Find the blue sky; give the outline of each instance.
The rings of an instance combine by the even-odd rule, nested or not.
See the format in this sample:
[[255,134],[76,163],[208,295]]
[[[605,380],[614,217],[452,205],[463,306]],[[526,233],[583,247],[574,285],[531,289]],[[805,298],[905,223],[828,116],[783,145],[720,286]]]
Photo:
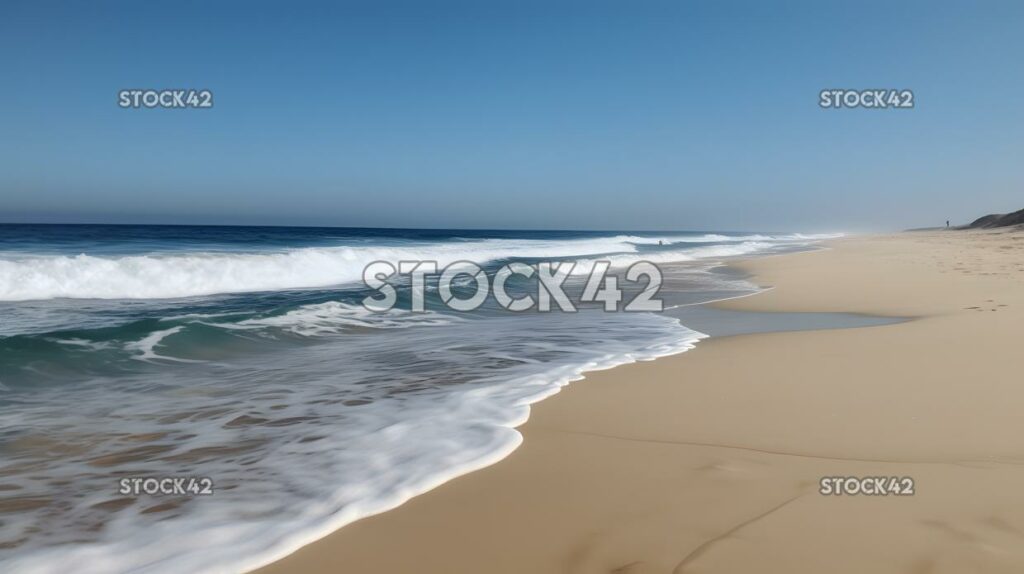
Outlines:
[[[0,221],[205,223],[487,228],[838,230],[890,229],[966,221],[980,214],[1024,208],[1024,68],[1024,9],[1020,3],[738,2],[352,2],[333,5],[259,2],[58,3],[5,0],[0,9]],[[910,88],[916,93],[913,110],[823,110],[816,105],[822,88]],[[128,88],[209,88],[215,96],[211,110],[124,110],[117,107],[117,91]]]

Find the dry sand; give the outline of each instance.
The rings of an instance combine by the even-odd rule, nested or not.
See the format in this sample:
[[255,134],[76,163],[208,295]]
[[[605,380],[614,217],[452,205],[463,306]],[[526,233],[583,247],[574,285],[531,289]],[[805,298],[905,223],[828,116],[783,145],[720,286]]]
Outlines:
[[[522,447],[500,463],[454,480],[389,512],[357,522],[264,569],[264,573],[331,572],[374,573],[792,573],[796,572],[909,573],[1024,572],[1024,232],[934,232],[839,240],[830,250],[752,260],[739,264],[775,290],[722,304],[728,308],[767,311],[846,311],[918,318],[905,323],[860,329],[764,334],[713,339],[684,354],[595,373],[534,407]],[[908,497],[824,496],[817,492],[821,476],[913,476],[916,494]]]

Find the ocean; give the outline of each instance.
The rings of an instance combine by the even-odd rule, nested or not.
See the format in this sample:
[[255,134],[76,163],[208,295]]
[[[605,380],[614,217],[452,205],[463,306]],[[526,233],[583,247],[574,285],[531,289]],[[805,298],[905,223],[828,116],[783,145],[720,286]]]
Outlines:
[[[663,312],[604,312],[599,305],[581,304],[577,312],[511,312],[489,299],[475,312],[457,312],[442,306],[428,280],[426,312],[410,312],[411,285],[397,281],[398,306],[386,312],[370,312],[360,303],[372,292],[362,284],[363,269],[372,261],[474,261],[489,274],[508,262],[575,261],[583,268],[607,260],[616,274],[639,260],[659,264],[666,278],[660,296],[668,309],[754,293],[757,287],[721,266],[729,257],[763,255],[810,248],[825,236],[778,233],[495,231],[192,226],[0,225],[0,570],[11,572],[134,572],[239,572],[282,556],[358,518],[387,510],[452,478],[502,459],[521,443],[516,427],[528,418],[529,406],[589,371],[686,351],[706,337]],[[187,477],[208,480],[212,493],[124,495],[121,481],[140,477]],[[573,274],[566,290],[581,289],[586,276]],[[523,280],[512,288],[528,293],[536,284]]]

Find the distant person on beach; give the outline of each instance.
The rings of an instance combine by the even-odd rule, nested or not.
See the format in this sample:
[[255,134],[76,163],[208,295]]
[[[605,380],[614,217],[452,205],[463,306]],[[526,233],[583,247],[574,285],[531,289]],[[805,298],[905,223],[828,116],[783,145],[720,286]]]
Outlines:
[[949,220],[946,220],[946,228],[949,228],[950,224]]

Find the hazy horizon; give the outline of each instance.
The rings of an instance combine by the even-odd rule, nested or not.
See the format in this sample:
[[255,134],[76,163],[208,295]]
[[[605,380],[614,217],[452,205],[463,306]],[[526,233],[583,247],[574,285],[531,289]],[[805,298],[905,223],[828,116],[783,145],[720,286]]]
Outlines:
[[[81,222],[73,221],[0,221],[0,225],[27,226],[127,226],[176,227],[209,227],[272,228],[378,230],[433,231],[486,232],[551,232],[614,233],[641,232],[649,234],[664,233],[798,233],[803,230],[767,229],[720,229],[702,228],[690,229],[678,228],[674,229],[588,228],[523,228],[501,227],[496,228],[466,227],[375,227],[352,225],[321,225],[311,224],[305,225],[233,223],[159,223],[126,221],[122,222],[92,221]],[[858,233],[858,231],[850,231],[849,233]]]

